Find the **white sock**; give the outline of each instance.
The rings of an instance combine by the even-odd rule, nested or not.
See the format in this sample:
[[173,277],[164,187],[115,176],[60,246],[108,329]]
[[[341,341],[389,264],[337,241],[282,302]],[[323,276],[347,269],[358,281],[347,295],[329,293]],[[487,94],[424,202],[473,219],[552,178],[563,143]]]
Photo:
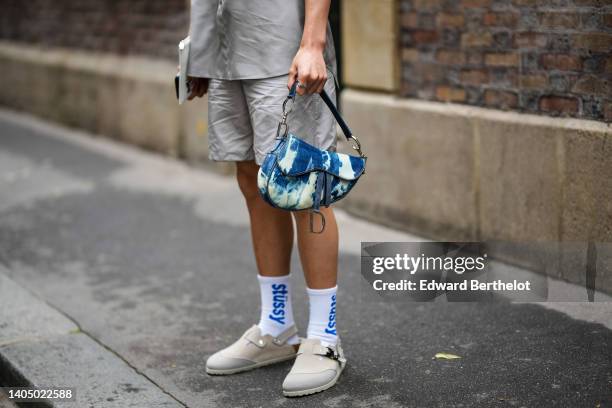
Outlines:
[[307,338],[316,339],[320,339],[323,346],[337,345],[338,339],[336,324],[336,305],[337,285],[336,287],[325,289],[313,289],[307,288],[307,292],[309,297],[310,310],[309,323],[307,333]]
[[[260,285],[261,303],[261,311],[259,325],[262,335],[268,334],[275,337],[282,333],[294,324],[294,320],[292,308],[290,285],[290,276],[270,277],[258,275],[258,280]],[[293,345],[299,343],[299,339],[297,335],[293,335],[286,343]]]

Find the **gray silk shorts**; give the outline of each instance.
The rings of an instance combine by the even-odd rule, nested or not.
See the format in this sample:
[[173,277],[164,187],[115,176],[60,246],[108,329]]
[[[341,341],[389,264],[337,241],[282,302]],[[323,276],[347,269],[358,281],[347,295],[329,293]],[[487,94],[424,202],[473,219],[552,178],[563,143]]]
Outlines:
[[[282,105],[288,93],[287,83],[288,75],[262,79],[236,80],[225,80],[211,79],[208,91],[208,117],[209,159],[216,161],[242,161],[255,160],[257,164],[261,165],[267,153],[275,146],[277,129],[282,113]],[[302,96],[297,95],[293,110],[288,119],[289,132],[317,147],[327,150],[336,150],[336,124],[333,116],[318,94]],[[330,73],[325,89],[333,101],[336,101],[334,77]]]

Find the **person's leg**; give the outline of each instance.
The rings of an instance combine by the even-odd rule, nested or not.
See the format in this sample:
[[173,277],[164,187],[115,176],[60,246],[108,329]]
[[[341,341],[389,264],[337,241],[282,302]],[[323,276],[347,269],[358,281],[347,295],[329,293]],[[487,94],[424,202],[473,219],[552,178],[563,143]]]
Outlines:
[[[308,211],[294,212],[298,233],[298,246],[308,288],[315,289],[329,288],[336,285],[337,271],[338,232],[332,208],[321,208],[326,220],[326,227],[322,234],[310,234]],[[253,149],[257,163],[261,164],[266,155],[276,144],[275,133],[282,111],[282,104],[287,96],[287,75],[272,78],[242,81],[246,101],[254,131],[254,142]],[[306,141],[323,149],[335,149],[336,141],[336,127],[335,120],[323,102],[319,95],[297,96],[292,112],[288,118],[289,130]],[[249,210],[251,214],[252,229],[254,241],[261,240],[258,258],[271,254],[269,250],[276,244],[272,241],[284,240],[288,248],[287,257],[281,261],[288,263],[294,237],[280,234],[285,232],[266,227],[259,231],[258,221],[253,219],[256,215]],[[245,165],[245,172],[252,172],[253,176],[245,175],[245,182],[253,181],[251,194],[257,198],[253,205],[258,208],[260,204],[271,217],[278,217],[276,223],[284,224],[285,220],[290,218],[289,212],[277,209],[264,202],[257,190],[256,180],[257,166],[251,162]],[[330,97],[335,101],[335,83],[331,76],[325,88]],[[278,263],[281,259],[267,259],[262,262]],[[261,233],[269,233],[269,238],[262,241]],[[315,217],[316,223],[320,222],[319,217]],[[260,271],[266,268],[262,265]]]
[[[310,232],[310,215],[308,211],[296,212],[293,213],[296,221],[298,248],[307,286],[311,289],[326,289],[336,286],[337,282],[338,244],[338,230],[332,207],[328,208],[321,208],[321,212],[325,218],[325,229],[319,234]],[[314,218],[315,223],[314,228],[316,230],[320,229],[320,217],[315,215]]]
[[237,162],[236,177],[247,206],[249,214],[253,245],[258,271],[261,276],[283,276],[288,274],[293,240],[293,226],[290,213],[273,207],[266,203],[260,195],[257,185],[257,174],[259,167],[254,161]]
[[[289,213],[271,206],[261,198],[257,185],[257,174],[259,167],[254,161],[237,162],[236,177],[248,209],[250,220],[252,240],[259,276],[261,302],[259,327],[262,333],[277,336],[294,325],[291,296],[291,288],[289,276],[291,254],[293,243],[293,223]],[[295,335],[288,339],[288,344],[295,344],[299,343],[299,338]]]
[[[310,232],[309,216],[307,212],[295,213],[300,256],[307,283],[310,302],[310,315],[307,339],[302,341],[296,362],[283,383],[283,393],[288,396],[304,395],[324,390],[335,384],[345,364],[343,354],[337,338],[335,323],[338,233],[333,211],[329,209],[321,209],[326,218],[326,227],[322,234],[314,234]],[[244,91],[254,132],[254,151],[257,164],[261,164],[268,153],[277,142],[274,137],[282,109],[282,104],[288,93],[286,86],[287,76],[245,81]],[[297,98],[288,119],[289,131],[310,143],[323,149],[335,149],[335,123],[332,115],[326,108],[319,95],[310,95]],[[325,89],[335,99],[334,82],[330,80]],[[270,256],[269,249],[261,249],[262,256]],[[255,241],[261,237],[254,236]]]
[[213,80],[210,81],[208,97],[209,107],[209,159],[216,161],[236,161],[236,178],[249,212],[254,249],[258,271],[263,276],[280,276],[289,274],[289,262],[293,238],[293,229],[291,217],[288,213],[274,208],[265,203],[258,192],[257,183],[258,166],[255,162],[254,143],[255,135],[247,96],[244,91],[244,81]]
[[[338,241],[338,229],[332,208],[323,208],[321,212],[325,218],[325,229],[319,234],[310,232],[310,214],[306,211],[294,213],[296,223],[299,253],[307,285],[310,309],[307,338],[320,340],[326,345],[333,345],[337,344],[336,324]],[[298,124],[296,131],[307,136],[308,142],[322,149],[331,150],[335,149],[336,141],[336,123],[331,113],[325,105],[319,95],[310,95],[306,97],[297,97],[294,111]],[[331,99],[335,101],[335,87],[334,80],[330,77],[326,84],[325,89]],[[321,221],[319,216],[314,215],[314,231],[320,230]]]
[[[321,208],[321,212],[325,219],[325,229],[319,234],[311,232],[309,211],[294,212],[296,223],[299,253],[306,281],[309,300],[309,321],[306,339],[302,341],[296,361],[283,383],[283,393],[287,396],[300,396],[307,395],[327,389],[336,383],[346,364],[336,327],[338,245],[338,229],[332,208]],[[297,120],[295,135],[322,149],[329,150],[335,149],[335,121],[318,95],[310,95],[309,98],[298,97],[293,111]],[[335,101],[335,91],[333,82],[330,78],[324,89]],[[313,229],[318,232],[322,227],[320,217],[315,215]]]
[[290,255],[293,243],[293,226],[290,214],[273,208],[266,204],[260,196],[257,187],[257,178],[258,166],[254,163],[253,139],[254,135],[250,116],[241,81],[211,80],[209,88],[209,156],[212,160],[237,162],[236,173],[238,185],[244,197],[250,217],[252,238],[257,267],[259,274],[257,278],[261,293],[261,311],[259,323],[249,329],[233,344],[213,354],[207,359],[206,368],[207,373],[215,375],[232,374],[294,358],[296,354],[296,345],[299,341],[292,314],[289,278]]
[[[331,208],[320,209],[326,218],[325,230],[320,234],[310,232],[310,221],[308,212],[295,212],[299,251],[306,280],[309,300],[309,321],[306,339],[302,341],[295,363],[283,382],[283,393],[287,396],[302,396],[325,390],[334,385],[345,367],[346,362],[339,340],[336,325],[337,283],[338,233],[335,217]],[[315,225],[315,231],[320,226]]]
[[[332,208],[322,208],[320,212],[324,215],[326,222],[325,229],[319,234],[310,232],[310,214],[306,212],[295,212],[299,252],[307,286],[307,291],[309,298],[309,322],[307,332],[307,338],[320,340],[324,346],[336,345],[338,341],[336,322],[337,283],[338,243],[338,229]],[[315,224],[321,221],[316,215],[314,229],[319,230],[321,226]]]

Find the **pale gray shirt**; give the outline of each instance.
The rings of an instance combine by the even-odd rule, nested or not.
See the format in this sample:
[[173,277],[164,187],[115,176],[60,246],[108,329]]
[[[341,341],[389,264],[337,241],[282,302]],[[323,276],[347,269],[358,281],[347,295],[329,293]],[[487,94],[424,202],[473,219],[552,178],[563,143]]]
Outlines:
[[[191,14],[190,29],[191,45],[187,72],[190,76],[230,80],[267,78],[288,74],[293,59],[299,48],[304,26],[304,0],[191,0]],[[336,76],[336,59],[331,30],[328,23],[324,59],[329,70]]]

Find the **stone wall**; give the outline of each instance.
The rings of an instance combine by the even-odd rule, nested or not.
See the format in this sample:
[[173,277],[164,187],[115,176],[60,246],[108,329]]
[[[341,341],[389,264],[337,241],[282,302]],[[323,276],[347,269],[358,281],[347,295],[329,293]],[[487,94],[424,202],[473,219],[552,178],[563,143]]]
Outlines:
[[490,243],[489,255],[555,277],[585,285],[588,247],[595,246],[597,255],[596,288],[612,293],[612,144],[612,133],[610,126],[601,122],[508,112],[456,104],[423,101],[364,91],[346,90],[341,94],[344,115],[361,142],[368,159],[368,170],[342,205],[359,215],[390,226],[407,230],[439,241],[482,242]]
[[600,0],[400,0],[401,95],[427,100],[444,101],[557,116],[568,116],[612,122],[612,2]]
[[0,41],[0,64],[2,71],[0,78],[0,106],[32,113],[40,117],[164,154],[207,166],[223,173],[233,170],[225,163],[208,162],[207,115],[207,100],[203,98],[179,106],[175,96],[173,79],[176,71],[175,63],[161,59],[132,56],[119,56],[109,53],[82,51],[65,48],[47,48]]
[[182,0],[2,0],[0,16],[0,39],[47,46],[62,47],[84,50],[109,52],[120,55],[132,54],[176,60],[176,44],[188,34],[189,24],[188,1]]

